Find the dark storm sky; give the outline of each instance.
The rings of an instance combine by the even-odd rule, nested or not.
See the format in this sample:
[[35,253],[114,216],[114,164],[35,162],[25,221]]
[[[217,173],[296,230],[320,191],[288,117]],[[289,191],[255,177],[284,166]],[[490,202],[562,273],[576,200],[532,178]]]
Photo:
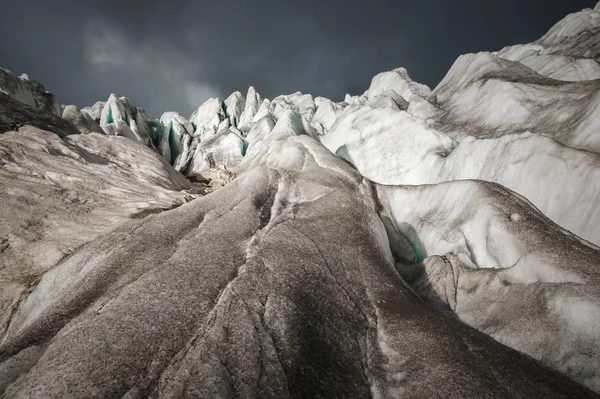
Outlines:
[[99,100],[105,100],[111,92],[131,98],[134,103],[145,108],[155,117],[168,110],[180,111],[186,116],[202,102],[212,96],[225,97],[235,90],[245,92],[251,84],[264,96],[269,97],[299,91],[341,100],[345,93],[362,94],[376,73],[402,66],[406,67],[413,79],[433,87],[440,81],[458,55],[469,52],[497,50],[507,45],[530,42],[540,37],[556,22],[568,14],[596,4],[594,0],[294,0],[195,0],[128,1],[124,0],[2,0],[0,30],[0,65],[18,74],[26,73],[40,81],[65,104],[90,105]]

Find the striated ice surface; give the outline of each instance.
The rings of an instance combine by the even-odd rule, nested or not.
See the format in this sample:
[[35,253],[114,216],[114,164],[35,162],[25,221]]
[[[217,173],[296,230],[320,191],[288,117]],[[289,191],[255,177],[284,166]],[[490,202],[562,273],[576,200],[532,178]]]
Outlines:
[[90,133],[88,132],[104,133],[104,130],[100,126],[88,113],[80,111],[75,105],[70,105],[65,107],[62,114],[62,118],[70,122],[77,127],[80,133]]
[[193,135],[194,129],[192,123],[190,122],[178,113],[174,112],[166,112],[161,116],[160,121],[164,127],[164,135],[168,135],[168,139],[170,151],[170,158],[169,160],[177,170],[181,169],[183,163],[185,162],[182,155],[185,137]]
[[441,129],[460,139],[468,135],[480,138],[498,137],[508,133],[529,131],[550,136],[566,146],[600,153],[600,139],[596,133],[600,125],[600,81],[586,82],[562,82],[542,77],[520,63],[503,59],[488,53],[478,53],[459,57],[447,75],[435,90],[439,106],[445,113],[440,117]]
[[[600,296],[600,271],[598,267],[600,248],[593,246],[553,223],[527,201],[498,184],[474,180],[461,180],[432,185],[412,186],[377,186],[390,236],[399,235],[409,241],[410,246],[396,246],[397,270],[425,300],[443,309],[450,309],[463,321],[503,343],[546,363],[595,389],[600,391],[600,376],[596,373],[600,366]],[[422,258],[414,265],[417,254]]]
[[246,133],[250,130],[252,126],[252,122],[262,102],[262,98],[252,85],[248,90],[246,98],[245,106],[239,120],[238,127],[241,131]]
[[202,138],[213,135],[216,131],[220,123],[226,118],[222,106],[222,100],[218,99],[209,99],[196,110],[192,115],[190,121],[196,126],[194,136],[199,136]]
[[20,102],[30,106],[43,112],[52,113],[59,116],[62,114],[60,105],[52,93],[47,91],[45,87],[35,80],[28,77],[27,75],[15,76],[8,70],[0,68],[0,93],[3,93]]
[[600,79],[600,5],[565,17],[537,42],[461,56],[434,90],[412,80],[404,67],[377,74],[364,94],[346,95],[342,102],[299,92],[264,99],[254,88],[205,101],[189,118],[167,111],[157,120],[126,98],[114,95],[90,107],[60,106],[31,79],[0,71],[0,374],[0,396],[8,398],[53,397],[221,397],[274,398],[301,397],[598,397],[600,390]]
[[109,98],[103,106],[100,116],[100,126],[108,135],[119,135],[127,137],[144,145],[151,146],[151,139],[150,128],[148,124],[150,118],[144,110],[138,108],[131,103],[130,100],[124,97],[119,98],[115,94],[111,94]]
[[238,127],[240,120],[241,115],[243,112],[245,107],[246,101],[242,93],[238,91],[233,93],[224,101],[223,106],[223,110],[226,116],[229,120],[231,126]]
[[409,76],[405,68],[398,68],[391,71],[378,74],[373,79],[369,88],[364,94],[366,97],[373,98],[380,95],[385,95],[386,92],[391,91],[396,93],[406,100],[410,102],[414,96],[428,97],[431,93],[431,89],[425,85],[413,81]]
[[[456,320],[440,314],[417,297],[397,273],[372,187],[359,173],[305,134],[271,141],[238,170],[239,176],[218,191],[166,212],[130,220],[82,246],[43,275],[14,310],[0,347],[4,397],[31,397],[42,391],[48,396],[59,396],[65,392],[78,396],[134,395],[164,397],[202,396],[289,397],[292,393],[307,396],[364,396],[433,395],[447,389],[462,397],[511,396],[592,396],[590,391]],[[122,138],[90,134],[79,137],[118,142],[142,149],[152,160],[158,157],[135,142]]]

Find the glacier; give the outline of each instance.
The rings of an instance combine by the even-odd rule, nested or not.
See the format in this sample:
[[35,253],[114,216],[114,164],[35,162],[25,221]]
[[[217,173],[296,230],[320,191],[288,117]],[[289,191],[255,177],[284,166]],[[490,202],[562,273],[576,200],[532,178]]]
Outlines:
[[600,23],[600,5],[566,16],[537,41],[459,57],[435,89],[414,81],[404,67],[375,75],[366,91],[337,101],[300,92],[265,98],[253,87],[204,102],[189,116],[167,111],[155,119],[128,98],[114,95],[89,107],[64,106],[39,82],[0,68],[0,396],[8,398],[55,397],[441,397],[600,397]]

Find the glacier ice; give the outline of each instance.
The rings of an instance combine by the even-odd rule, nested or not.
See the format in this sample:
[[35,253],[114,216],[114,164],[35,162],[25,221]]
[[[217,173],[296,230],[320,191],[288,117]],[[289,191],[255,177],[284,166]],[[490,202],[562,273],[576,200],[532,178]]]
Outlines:
[[401,96],[405,100],[410,102],[414,96],[426,97],[431,94],[431,89],[425,85],[413,81],[408,74],[406,68],[398,68],[391,71],[380,73],[374,77],[369,88],[363,95],[369,98],[373,98],[380,95],[384,95],[386,92],[391,91]]
[[72,123],[51,112],[45,112],[33,107],[27,105],[5,94],[0,92],[0,134],[12,131],[16,131],[27,126],[33,126],[46,131],[52,132],[62,137],[70,135],[79,134],[80,132],[77,127]]
[[70,122],[78,128],[81,133],[90,133],[88,132],[104,133],[104,130],[100,126],[89,114],[85,112],[81,112],[75,105],[70,105],[65,107],[62,114],[62,118]]
[[100,123],[102,112],[106,103],[106,102],[102,101],[98,101],[93,105],[94,106],[81,108],[81,112],[86,113],[97,123],[100,124]]
[[253,88],[203,102],[189,118],[167,111],[157,120],[127,98],[114,95],[90,107],[60,106],[38,82],[0,70],[0,393],[8,398],[44,396],[207,397],[437,397],[442,392],[459,397],[596,397],[600,390],[600,171],[599,101],[600,5],[568,16],[538,41],[460,57],[434,90],[411,79],[404,67],[376,74],[366,92],[337,101],[298,92],[265,99]]
[[252,126],[252,122],[259,108],[262,103],[262,98],[255,88],[251,86],[248,90],[246,97],[246,102],[242,114],[240,115],[239,122],[237,127],[243,132],[246,132],[250,130]]
[[100,116],[100,125],[107,134],[120,135],[127,137],[144,145],[151,146],[150,129],[148,122],[150,118],[145,111],[134,106],[128,98],[124,97],[118,98],[115,94],[111,94],[109,98],[103,106]]
[[405,261],[414,257],[407,248],[397,255],[399,272],[424,297],[430,301],[448,307],[469,325],[487,333],[501,342],[528,354],[599,390],[600,378],[596,372],[600,367],[600,298],[599,249],[553,223],[527,201],[500,185],[477,180],[460,180],[433,185],[411,186],[375,186],[383,205],[392,220],[392,231],[418,243],[426,255],[425,263],[418,259],[412,264]]
[[327,131],[329,131],[345,107],[343,104],[335,103],[327,98],[317,97],[315,99],[316,111],[310,122],[319,134],[323,134]]
[[192,136],[194,132],[194,128],[191,122],[190,122],[178,113],[174,112],[166,112],[161,116],[160,121],[164,127],[163,134],[168,135],[169,139],[169,147],[171,152],[169,161],[174,165],[175,169],[180,170],[181,168],[181,164],[184,162],[181,156],[180,156],[183,150],[183,141],[186,136]]
[[517,62],[503,59],[488,53],[460,56],[446,76],[435,90],[439,108],[445,112],[440,118],[441,129],[460,139],[467,135],[481,138],[498,137],[508,133],[529,131],[550,136],[566,146],[589,151],[600,152],[600,139],[595,133],[600,125],[600,82],[561,82],[543,77]]
[[0,93],[3,93],[16,100],[27,105],[44,112],[52,113],[59,116],[62,114],[60,106],[55,96],[51,93],[40,83],[35,80],[30,78],[26,75],[16,76],[6,69],[0,68]]
[[230,125],[237,128],[240,120],[241,115],[245,108],[246,101],[243,95],[239,91],[231,94],[223,103],[223,109],[227,118],[229,119]]
[[370,104],[369,91],[359,98],[345,100],[349,104],[320,140],[333,152],[344,145],[360,172],[375,182],[387,184],[428,184],[461,179],[480,179],[499,183],[526,197],[555,222],[594,243],[600,244],[600,215],[596,204],[600,195],[598,175],[600,137],[597,133],[600,122],[598,81],[565,82],[543,76],[517,61],[489,53],[478,53],[459,57],[447,75],[432,93],[421,87],[412,85],[405,71],[393,71],[374,80],[370,89],[375,95],[388,90],[403,93],[410,101],[406,112],[389,108],[374,109]]
[[569,41],[569,39],[577,37],[587,32],[593,31],[600,26],[600,8],[597,4],[594,9],[587,8],[579,12],[573,13],[568,15],[560,21],[555,24],[543,37],[538,40],[539,43],[546,46],[557,46]]
[[279,96],[272,100],[270,106],[271,112],[278,118],[288,110],[292,110],[296,112],[307,121],[310,121],[314,115],[315,111],[315,103],[311,94],[304,94],[297,92],[292,94]]
[[194,134],[195,136],[206,137],[213,135],[221,122],[226,117],[222,108],[222,101],[217,98],[215,99],[209,99],[198,108],[192,115],[190,121],[194,123],[196,127]]
[[[129,394],[179,397],[194,393],[207,398],[224,392],[247,397],[288,397],[291,390],[307,395],[394,396],[406,392],[433,393],[448,389],[448,384],[460,382],[452,390],[459,395],[483,397],[500,391],[517,396],[552,395],[556,397],[591,395],[589,391],[452,318],[438,315],[417,298],[396,272],[370,184],[359,174],[307,135],[294,136],[272,141],[239,171],[241,175],[220,190],[169,211],[125,223],[84,246],[44,275],[15,313],[1,347],[14,366],[24,374],[6,387],[5,397],[30,396],[43,389],[45,395],[60,395],[67,385],[74,396]],[[48,344],[41,341],[40,330],[58,332]],[[414,370],[427,369],[427,379],[408,378]],[[126,138],[84,135],[101,141]],[[489,382],[489,372],[496,373],[500,380]],[[148,377],[148,366],[157,371]],[[120,350],[107,352],[106,345]]]

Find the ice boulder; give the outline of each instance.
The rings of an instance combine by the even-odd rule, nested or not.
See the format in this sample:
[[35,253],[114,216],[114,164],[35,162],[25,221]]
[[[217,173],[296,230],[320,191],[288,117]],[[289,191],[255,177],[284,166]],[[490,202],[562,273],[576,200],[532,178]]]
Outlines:
[[62,118],[70,122],[78,128],[81,133],[88,133],[92,132],[101,133],[105,133],[103,129],[100,126],[88,113],[82,112],[74,105],[70,105],[65,107],[62,114]]
[[100,124],[103,109],[104,109],[106,102],[102,101],[98,101],[93,105],[94,106],[81,108],[81,113],[86,113],[91,116],[93,120]]
[[403,97],[406,101],[410,102],[415,95],[426,97],[431,94],[431,89],[425,85],[413,81],[408,74],[406,68],[398,68],[391,71],[380,73],[373,78],[369,89],[363,94],[367,97],[371,98],[383,94],[389,90],[391,90]]

